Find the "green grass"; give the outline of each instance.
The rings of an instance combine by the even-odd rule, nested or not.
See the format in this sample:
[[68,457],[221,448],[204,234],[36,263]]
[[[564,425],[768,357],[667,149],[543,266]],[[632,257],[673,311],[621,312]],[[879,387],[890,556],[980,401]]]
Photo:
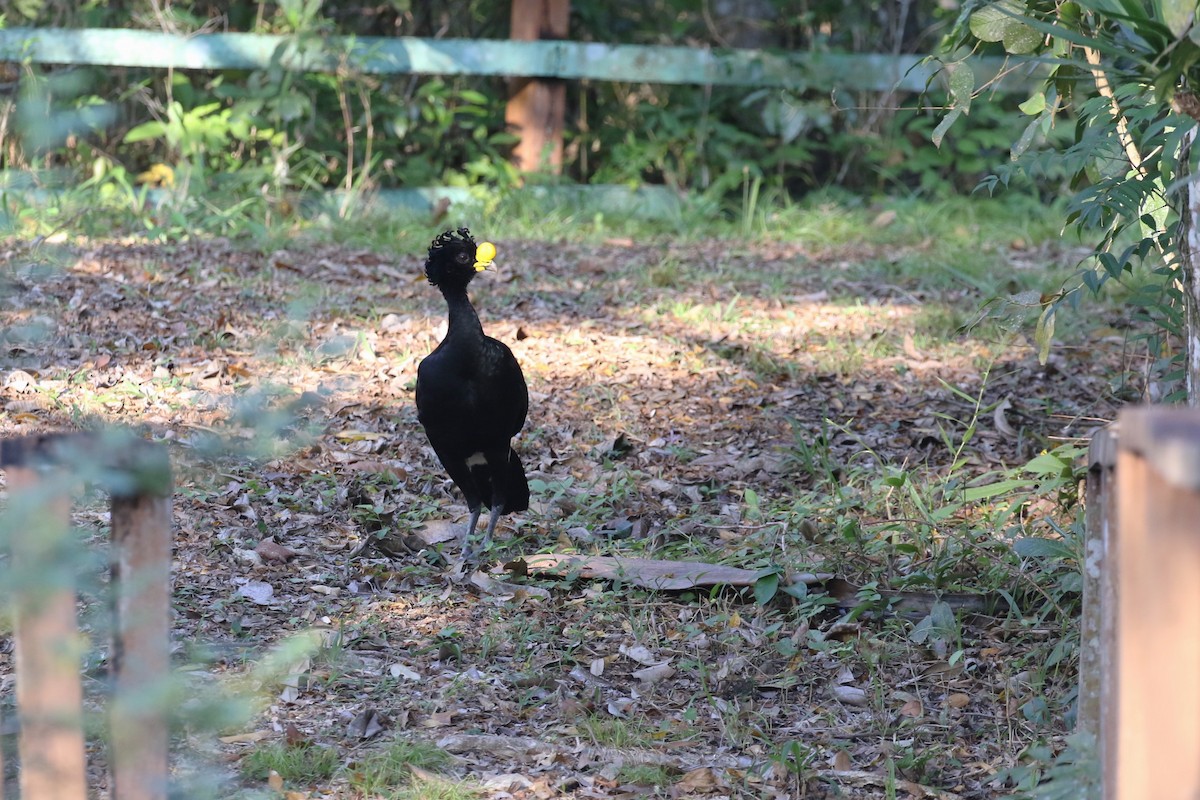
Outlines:
[[305,787],[328,781],[335,775],[340,764],[340,757],[336,749],[314,744],[291,745],[273,742],[259,747],[247,754],[240,763],[242,773],[246,779],[254,781],[266,781],[272,772],[278,773],[286,785],[294,787]]
[[623,765],[617,773],[618,778],[622,783],[658,789],[664,789],[670,786],[675,779],[671,771],[665,767],[647,764]]
[[435,776],[415,780],[407,786],[381,793],[388,800],[473,800],[482,796],[481,792],[469,783],[449,780]]
[[315,744],[288,745],[274,742],[260,746],[243,757],[240,770],[246,780],[254,782],[266,781],[272,772],[277,773],[287,787],[294,788],[321,786],[343,782],[362,795],[397,800],[456,800],[476,797],[477,793],[466,784],[433,774],[451,764],[451,755],[429,743],[396,739],[365,752],[344,767],[338,749]]
[[603,715],[590,715],[576,720],[575,726],[580,736],[598,745],[620,749],[625,748],[642,748],[653,747],[655,742],[651,731],[635,722]]
[[414,768],[424,771],[437,771],[450,765],[452,758],[447,752],[427,742],[397,738],[379,748],[367,751],[345,769],[345,775],[351,787],[366,795],[380,795],[397,800],[425,798],[443,798],[450,800],[459,797],[475,796],[457,784],[447,782],[426,795],[421,785],[410,785]]
[[[153,237],[187,236],[205,233],[244,236],[257,240],[264,247],[296,247],[298,237],[371,248],[381,252],[421,252],[435,233],[468,217],[472,227],[494,239],[543,238],[549,230],[569,240],[594,243],[613,238],[628,238],[636,242],[688,242],[711,238],[782,241],[813,248],[838,248],[870,241],[889,248],[920,245],[954,248],[984,238],[1001,244],[1042,241],[1058,237],[1062,214],[1016,192],[998,199],[974,197],[941,200],[891,199],[867,205],[858,198],[817,193],[802,202],[782,199],[756,207],[752,225],[743,217],[749,210],[734,203],[722,211],[705,199],[683,203],[678,217],[648,220],[634,215],[602,214],[581,206],[539,200],[526,195],[498,195],[484,206],[466,207],[434,225],[427,214],[395,212],[381,214],[352,212],[347,218],[275,218],[269,226],[254,217],[259,206],[244,207],[242,213],[222,215],[214,211],[243,204],[242,196],[197,195],[176,222],[155,225],[170,215],[136,209],[119,192],[99,201],[92,190],[68,189],[56,194],[54,202],[23,205],[19,193],[9,194],[9,200],[18,210],[9,223],[22,233],[36,235],[67,230],[85,235],[111,235],[122,230]],[[671,285],[677,267],[667,260],[656,285]],[[207,231],[194,222],[203,215],[220,229]],[[881,212],[896,213],[891,223],[879,225]]]

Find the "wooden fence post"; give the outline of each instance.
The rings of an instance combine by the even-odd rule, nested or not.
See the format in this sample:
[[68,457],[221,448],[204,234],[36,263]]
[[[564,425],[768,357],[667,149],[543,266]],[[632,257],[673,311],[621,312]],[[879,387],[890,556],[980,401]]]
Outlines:
[[113,693],[110,707],[111,775],[110,795],[116,800],[160,800],[168,795],[170,582],[172,483],[168,458],[162,446],[134,441],[122,465],[129,487],[112,488],[111,501],[112,563],[114,626],[111,662]]
[[78,632],[76,626],[73,568],[69,550],[71,482],[85,477],[105,485],[111,494],[113,639],[110,661],[113,692],[109,703],[111,777],[108,796],[116,800],[164,800],[168,789],[168,727],[171,523],[172,478],[166,449],[121,432],[106,434],[53,434],[0,441],[0,466],[6,468],[11,510],[18,524],[9,527],[15,589],[20,780],[21,797],[36,800],[85,800],[87,795]]
[[1107,682],[1102,712],[1105,767],[1105,797],[1120,800],[1189,800],[1200,796],[1200,498],[1200,414],[1196,410],[1157,407],[1127,410],[1119,416],[1120,436],[1116,466],[1117,532],[1110,555],[1116,568],[1116,649],[1113,680]]
[[[521,172],[533,172],[547,166],[554,175],[561,173],[563,154],[563,133],[565,114],[565,82],[560,79],[519,77],[512,80],[505,116],[506,124],[521,138],[513,152],[516,163]],[[533,41],[544,39],[564,40],[568,34],[570,0],[512,0],[510,37],[514,40]]]
[[1111,689],[1115,652],[1114,636],[1116,565],[1112,556],[1117,534],[1115,472],[1119,434],[1118,426],[1114,424],[1094,434],[1089,447],[1085,500],[1086,507],[1083,574],[1083,607],[1081,625],[1077,730],[1090,734],[1097,747],[1098,763],[1105,764],[1103,741],[1103,698]]
[[6,443],[0,463],[5,469],[10,505],[22,528],[10,527],[11,568],[14,580],[17,715],[20,726],[18,746],[20,764],[19,783],[21,797],[42,800],[85,800],[87,795],[86,766],[82,720],[82,692],[73,567],[69,560],[70,512],[69,487],[60,469],[43,474],[35,462],[41,438],[32,438]]

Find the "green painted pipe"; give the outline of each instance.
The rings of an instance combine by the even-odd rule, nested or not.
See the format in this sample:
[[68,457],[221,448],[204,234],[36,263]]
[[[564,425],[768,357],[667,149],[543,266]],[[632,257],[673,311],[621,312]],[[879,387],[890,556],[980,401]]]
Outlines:
[[[130,29],[54,29],[0,28],[0,60],[58,64],[216,70],[265,68],[274,64],[303,71],[333,71],[348,57],[353,67],[367,73],[545,77],[657,83],[783,87],[796,89],[901,90],[919,92],[936,76],[937,68],[914,55],[840,54],[807,51],[785,54],[753,50],[724,50],[671,46],[615,45],[583,42],[440,39],[404,37],[324,37],[221,33],[182,35]],[[994,88],[1018,92],[1032,85],[1030,76],[1037,67],[1033,63],[1013,70]],[[1001,62],[980,60],[984,70],[994,75]]]

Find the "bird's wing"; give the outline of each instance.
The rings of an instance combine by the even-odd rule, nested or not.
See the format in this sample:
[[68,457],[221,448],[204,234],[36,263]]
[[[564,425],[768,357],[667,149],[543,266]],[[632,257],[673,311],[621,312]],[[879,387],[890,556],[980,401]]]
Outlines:
[[488,354],[492,398],[502,406],[504,417],[511,427],[509,435],[513,436],[520,431],[527,417],[529,405],[528,389],[519,363],[508,347],[503,343],[489,337],[485,343]]

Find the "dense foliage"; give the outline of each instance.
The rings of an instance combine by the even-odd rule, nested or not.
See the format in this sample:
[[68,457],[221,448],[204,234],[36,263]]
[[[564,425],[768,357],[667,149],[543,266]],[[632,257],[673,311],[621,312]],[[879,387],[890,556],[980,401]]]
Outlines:
[[[1081,0],[1077,2],[1002,0],[966,7],[950,37],[951,45],[971,46],[973,51],[1037,57],[1050,65],[1043,88],[1020,105],[1028,120],[1025,134],[1013,140],[1011,165],[1002,165],[988,183],[1006,183],[1016,176],[1067,175],[1072,193],[1065,221],[1079,232],[1083,241],[1095,244],[1095,260],[1059,292],[1041,297],[1038,331],[1043,357],[1049,348],[1059,307],[1077,304],[1085,293],[1097,294],[1108,281],[1124,280],[1145,263],[1150,274],[1132,280],[1131,310],[1155,324],[1146,337],[1148,400],[1183,398],[1184,316],[1181,216],[1186,197],[1190,141],[1200,109],[1195,90],[1200,73],[1200,30],[1194,24],[1195,4],[1179,0],[1157,3]],[[970,58],[953,66],[958,91],[944,125],[948,128],[986,87],[975,87]],[[1054,128],[1062,129],[1070,138],[1051,147],[1033,147],[1034,135]]]
[[[1043,294],[1030,304],[1041,309],[1037,332],[1043,361],[1048,354],[1059,310],[1116,283],[1125,287],[1129,316],[1151,322],[1142,336],[1145,384],[1142,401],[1200,400],[1196,370],[1200,325],[1196,302],[1196,252],[1189,253],[1188,226],[1194,226],[1194,143],[1200,111],[1196,88],[1200,75],[1200,38],[1195,2],[1172,0],[1150,3],[1133,0],[996,0],[967,5],[947,41],[964,59],[952,65],[953,106],[938,128],[945,135],[987,88],[976,86],[973,55],[990,52],[1037,59],[1048,66],[1043,87],[1020,106],[1028,118],[1027,133],[1014,141],[1011,162],[988,181],[993,187],[1018,175],[1066,174],[1071,191],[1065,220],[1093,250],[1094,258],[1057,292]],[[1048,746],[1028,749],[1029,763],[1009,774],[1029,798],[1099,797],[1100,767],[1087,731],[1070,738],[1061,753]],[[1034,133],[1063,127],[1070,136],[1060,147],[1034,147]]]
[[[514,137],[504,129],[505,83],[502,79],[364,75],[349,58],[337,74],[293,74],[278,69],[213,73],[132,69],[43,69],[28,65],[12,75],[26,97],[37,91],[59,109],[114,104],[116,114],[47,149],[5,141],[0,167],[67,165],[81,172],[161,183],[166,165],[188,182],[254,187],[269,195],[310,187],[360,188],[433,185],[510,185],[518,179],[507,160]],[[712,197],[740,196],[749,183],[798,195],[819,187],[838,186],[857,192],[939,193],[972,188],[1019,134],[1014,104],[976,112],[940,150],[926,146],[946,99],[942,96],[836,92],[819,85],[782,90],[592,82],[569,82],[565,173],[581,182],[655,183],[708,192]],[[609,42],[899,53],[931,53],[955,16],[955,3],[827,2],[779,0],[733,3],[719,10],[697,0],[665,0],[632,6],[576,0],[572,5],[571,38]],[[325,4],[317,0],[289,0],[230,6],[216,3],[68,3],[61,0],[17,0],[5,4],[4,23],[10,26],[118,27],[173,31],[230,30],[302,36],[347,35],[507,38],[508,4],[461,0],[434,6],[403,1]],[[11,96],[2,113],[11,122],[17,104]]]

